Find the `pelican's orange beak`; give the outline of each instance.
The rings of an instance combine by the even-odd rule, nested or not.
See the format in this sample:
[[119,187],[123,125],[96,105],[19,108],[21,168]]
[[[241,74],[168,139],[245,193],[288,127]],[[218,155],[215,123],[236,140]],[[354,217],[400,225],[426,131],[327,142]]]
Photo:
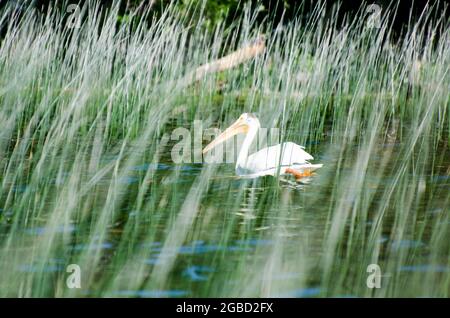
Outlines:
[[247,133],[249,128],[248,124],[245,121],[241,116],[240,118],[229,127],[204,148],[202,152],[204,154],[213,148],[229,139],[235,135],[241,133]]

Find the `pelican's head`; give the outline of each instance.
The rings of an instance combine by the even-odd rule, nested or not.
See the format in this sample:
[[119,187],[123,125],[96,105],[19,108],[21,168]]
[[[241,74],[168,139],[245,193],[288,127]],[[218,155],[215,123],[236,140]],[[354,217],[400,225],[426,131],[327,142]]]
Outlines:
[[247,133],[250,129],[254,128],[259,129],[260,125],[259,121],[256,116],[250,113],[243,113],[235,122],[209,144],[204,148],[203,153],[207,152],[216,146],[224,142],[232,137],[237,134],[242,133]]

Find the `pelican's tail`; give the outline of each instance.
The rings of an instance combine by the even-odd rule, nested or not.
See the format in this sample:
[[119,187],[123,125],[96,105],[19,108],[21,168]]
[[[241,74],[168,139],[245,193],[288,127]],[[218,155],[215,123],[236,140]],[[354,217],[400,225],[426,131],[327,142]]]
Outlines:
[[288,175],[289,174],[293,175],[296,179],[298,181],[300,181],[306,178],[310,177],[314,175],[314,171],[322,167],[324,165],[320,164],[311,164],[308,163],[304,164],[299,164],[290,166],[285,168],[284,173],[284,174]]

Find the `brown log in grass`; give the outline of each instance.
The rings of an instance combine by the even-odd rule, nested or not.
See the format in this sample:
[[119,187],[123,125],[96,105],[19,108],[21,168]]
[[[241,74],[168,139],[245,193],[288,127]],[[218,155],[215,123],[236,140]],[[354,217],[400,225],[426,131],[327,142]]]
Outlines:
[[209,74],[210,74],[230,69],[247,61],[261,54],[265,51],[265,40],[261,35],[258,39],[251,44],[240,49],[232,53],[214,61],[205,64],[198,67],[198,68],[184,76],[181,82],[181,86],[188,86],[200,80]]

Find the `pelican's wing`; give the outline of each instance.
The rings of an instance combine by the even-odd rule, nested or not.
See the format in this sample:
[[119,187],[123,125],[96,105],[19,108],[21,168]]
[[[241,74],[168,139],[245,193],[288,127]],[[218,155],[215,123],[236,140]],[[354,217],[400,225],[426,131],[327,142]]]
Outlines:
[[310,154],[305,151],[303,147],[291,142],[284,143],[262,149],[248,157],[246,168],[252,172],[255,173],[262,171],[276,168],[280,166],[290,166],[294,164],[307,164],[309,160],[315,159]]

